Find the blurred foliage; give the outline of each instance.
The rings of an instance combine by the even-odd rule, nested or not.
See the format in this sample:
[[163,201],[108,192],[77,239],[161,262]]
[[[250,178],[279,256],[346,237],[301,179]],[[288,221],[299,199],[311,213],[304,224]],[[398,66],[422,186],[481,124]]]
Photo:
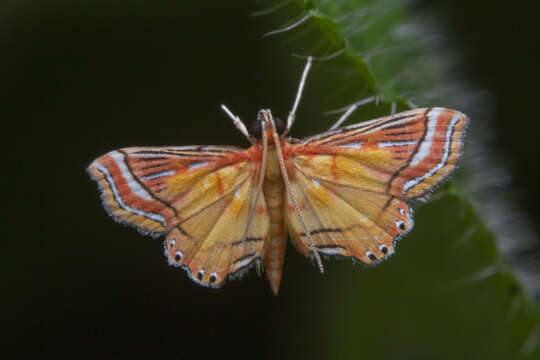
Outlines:
[[[523,290],[510,267],[497,247],[494,234],[485,224],[466,196],[454,181],[435,194],[431,203],[419,207],[415,217],[416,228],[400,242],[395,258],[373,269],[351,271],[348,264],[343,266],[330,265],[330,272],[339,271],[343,279],[327,286],[323,294],[313,289],[313,297],[320,305],[317,328],[291,334],[296,341],[308,345],[311,336],[329,339],[330,344],[324,357],[344,359],[364,357],[381,359],[398,358],[432,359],[481,358],[499,359],[536,358],[540,357],[540,313],[536,304]],[[320,112],[340,108],[371,96],[379,95],[382,103],[365,105],[355,112],[352,121],[360,121],[387,114],[393,101],[401,111],[410,107],[412,97],[432,106],[459,106],[459,100],[454,102],[448,95],[453,89],[439,84],[452,81],[445,73],[452,63],[452,53],[443,61],[434,58],[434,39],[428,34],[429,24],[419,24],[408,17],[406,3],[391,1],[347,0],[341,1],[292,1],[277,10],[269,12],[264,20],[277,29],[268,35],[280,38],[293,53],[320,57],[318,68],[312,71],[314,79],[308,80],[309,95],[319,99]]]

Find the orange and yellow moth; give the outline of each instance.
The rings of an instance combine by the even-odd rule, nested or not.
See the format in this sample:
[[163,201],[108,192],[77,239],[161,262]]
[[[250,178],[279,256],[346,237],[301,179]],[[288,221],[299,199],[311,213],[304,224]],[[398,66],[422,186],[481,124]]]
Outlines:
[[454,171],[461,155],[468,118],[458,111],[437,107],[411,110],[353,125],[335,129],[301,140],[285,137],[294,122],[295,113],[311,62],[310,57],[303,74],[296,100],[286,125],[274,118],[269,110],[261,110],[255,122],[248,131],[239,118],[223,107],[235,124],[253,144],[250,148],[215,146],[135,147],[112,151],[95,160],[88,168],[88,172],[98,184],[105,208],[114,219],[153,236],[165,235],[165,252],[170,264],[183,268],[195,282],[205,286],[220,287],[228,278],[240,275],[251,266],[257,265],[264,268],[273,292],[277,294],[281,280],[287,235],[301,254],[315,258],[322,273],[321,256],[344,256],[370,265],[386,259],[394,252],[397,240],[413,228],[412,211],[407,201],[427,195]]

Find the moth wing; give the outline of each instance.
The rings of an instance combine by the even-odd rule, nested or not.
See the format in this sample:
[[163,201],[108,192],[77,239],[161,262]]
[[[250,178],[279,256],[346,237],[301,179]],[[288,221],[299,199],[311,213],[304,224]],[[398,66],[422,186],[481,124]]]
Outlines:
[[[257,194],[256,181],[260,173],[260,167],[252,163],[246,150],[234,147],[217,147],[213,146],[191,147],[143,147],[129,148],[113,151],[95,160],[88,168],[90,175],[98,184],[105,208],[115,220],[135,227],[142,232],[156,236],[167,234],[165,242],[165,252],[171,264],[181,266],[188,272],[193,280],[203,285],[218,287],[231,275],[247,267],[263,257],[263,246],[269,225],[263,194]],[[248,211],[257,208],[261,211]]]
[[181,222],[168,233],[165,242],[165,253],[171,265],[179,266],[186,270],[194,282],[207,286],[219,287],[230,277],[240,276],[250,267],[255,264],[259,265],[264,256],[264,244],[268,236],[269,220],[264,199],[261,192],[257,197],[257,176],[251,176],[232,192]]
[[305,139],[296,146],[293,153],[295,165],[305,173],[314,177],[349,186],[360,187],[366,190],[406,199],[420,197],[431,191],[436,185],[441,183],[454,171],[461,156],[465,131],[468,121],[467,116],[457,111],[441,108],[429,108],[408,111],[331,131]]
[[[304,220],[315,246],[320,254],[327,255],[338,255],[353,258],[367,264],[375,263],[393,254],[396,240],[408,232],[413,227],[412,211],[404,201],[391,196],[342,185],[319,179],[313,178],[297,170],[291,185]],[[306,256],[311,255],[311,248],[303,227],[296,215],[289,198],[287,219],[289,232],[296,247]]]
[[[393,253],[396,241],[413,227],[412,212],[405,200],[425,195],[454,171],[461,154],[464,133],[468,118],[455,110],[434,108],[429,109],[417,109],[332,131],[308,138],[296,144],[291,144],[287,152],[287,166],[292,186],[308,229],[319,252],[328,255],[340,255],[355,258],[366,264],[377,262]],[[306,255],[310,255],[310,247],[305,233],[290,203],[287,217],[294,244]]]

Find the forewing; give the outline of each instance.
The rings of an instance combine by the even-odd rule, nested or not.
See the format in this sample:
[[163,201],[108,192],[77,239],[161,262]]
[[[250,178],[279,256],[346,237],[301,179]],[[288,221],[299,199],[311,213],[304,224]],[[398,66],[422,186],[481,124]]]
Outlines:
[[[450,175],[455,168],[461,154],[464,132],[468,117],[456,111],[439,108],[414,110],[332,131],[306,139],[296,144],[290,144],[287,150],[287,166],[293,188],[309,231],[315,245],[321,254],[349,256],[369,264],[385,258],[393,253],[396,240],[411,229],[413,224],[411,211],[405,200],[424,195]],[[308,256],[310,248],[304,231],[290,205],[288,214],[289,230],[297,247]]]
[[[113,151],[95,160],[88,168],[88,172],[97,183],[102,195],[104,206],[115,220],[135,227],[142,232],[157,236],[166,233],[166,254],[172,264],[183,266],[195,281],[205,285],[218,286],[231,274],[239,271],[262,257],[264,239],[268,230],[268,220],[263,196],[258,194],[255,184],[260,174],[260,165],[253,162],[247,151],[237,147],[190,146],[186,147],[143,147],[129,148]],[[249,212],[251,208],[258,210]]]
[[188,217],[233,190],[250,175],[250,162],[243,149],[231,147],[135,147],[112,151],[97,159],[86,170],[97,183],[102,195],[103,204],[113,218],[118,221],[136,227],[142,232],[157,235],[174,227],[179,220]]
[[441,108],[430,108],[413,110],[331,131],[306,139],[296,146],[293,153],[295,165],[308,175],[344,185],[363,188],[362,189],[401,198],[415,198],[426,194],[450,175],[455,169],[462,152],[464,133],[469,119],[458,111]]

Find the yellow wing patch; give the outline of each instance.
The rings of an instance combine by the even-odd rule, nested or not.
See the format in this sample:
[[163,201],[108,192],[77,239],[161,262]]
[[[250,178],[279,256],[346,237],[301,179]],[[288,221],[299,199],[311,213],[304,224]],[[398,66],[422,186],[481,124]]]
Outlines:
[[[209,206],[217,199],[228,195],[236,190],[240,184],[245,182],[248,177],[252,176],[249,170],[250,163],[245,162],[228,166],[212,171],[201,172],[196,175],[192,175],[188,172],[169,179],[169,188],[165,191],[170,194],[176,194],[172,203],[178,209],[180,221],[189,218],[194,214]],[[183,177],[189,177],[186,182]]]
[[334,182],[342,185],[359,187],[367,191],[383,193],[386,189],[387,182],[390,178],[391,174],[386,169],[392,162],[391,154],[385,150],[375,149],[367,149],[364,151],[342,151],[338,154],[332,155],[302,155],[294,157],[293,162],[296,169],[304,173],[308,176]]

